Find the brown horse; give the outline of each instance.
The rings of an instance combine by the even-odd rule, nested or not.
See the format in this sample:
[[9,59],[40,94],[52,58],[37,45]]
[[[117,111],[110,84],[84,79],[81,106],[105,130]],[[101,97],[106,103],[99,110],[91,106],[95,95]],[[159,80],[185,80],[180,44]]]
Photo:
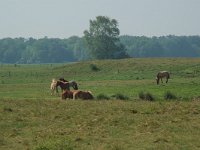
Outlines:
[[94,98],[91,91],[83,91],[77,90],[79,91],[73,91],[73,100],[77,99],[81,99],[86,100],[93,99]]
[[74,81],[65,82],[58,80],[56,84],[56,87],[61,86],[59,87],[63,90],[62,91],[66,90],[70,90],[70,87],[73,87],[74,90],[78,90],[78,86],[76,82]]
[[163,84],[162,78],[166,78],[166,83],[168,83],[168,79],[170,78],[170,73],[167,71],[160,71],[162,72],[158,72],[156,79],[158,85],[159,83],[160,79]]
[[65,90],[62,94],[62,99],[68,99],[66,98],[73,99],[73,91]]

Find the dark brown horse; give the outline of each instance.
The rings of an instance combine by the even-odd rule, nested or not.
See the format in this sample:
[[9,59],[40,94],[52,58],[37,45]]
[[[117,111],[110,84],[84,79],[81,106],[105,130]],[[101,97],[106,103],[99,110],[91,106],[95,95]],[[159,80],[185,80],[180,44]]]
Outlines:
[[70,82],[68,81],[63,78],[59,78],[59,80],[65,82]]
[[65,90],[62,94],[62,99],[68,99],[66,98],[73,99],[73,91]]
[[65,82],[58,80],[56,84],[56,87],[61,86],[59,87],[63,90],[62,91],[66,90],[70,90],[70,87],[73,87],[74,90],[78,90],[78,86],[76,82],[74,81]]
[[156,79],[158,85],[159,83],[160,79],[163,84],[162,78],[166,78],[166,83],[168,83],[168,79],[170,78],[170,73],[167,71],[162,71],[158,72]]

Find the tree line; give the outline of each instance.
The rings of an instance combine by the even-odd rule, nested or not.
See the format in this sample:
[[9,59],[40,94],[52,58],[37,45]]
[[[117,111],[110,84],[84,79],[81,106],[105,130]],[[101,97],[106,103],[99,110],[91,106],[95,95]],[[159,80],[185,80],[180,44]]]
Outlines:
[[[58,63],[79,61],[92,59],[94,58],[90,55],[90,51],[86,45],[84,37],[73,36],[67,39],[47,38],[47,37],[39,39],[29,38],[30,39],[20,38],[8,38],[0,39],[0,63],[22,63],[26,64],[35,63]],[[153,37],[149,37],[141,36],[143,37],[133,36],[124,35],[119,37],[121,43],[124,47],[126,53],[126,57],[200,57],[200,36],[171,36]],[[106,59],[111,58],[117,58],[109,53],[108,52],[109,56],[107,56],[107,52],[102,50],[102,54],[98,54],[98,56],[102,56]],[[117,51],[119,56],[121,51],[119,48]],[[96,59],[101,59],[101,57]]]
[[120,32],[117,20],[104,16],[97,16],[96,19],[90,21],[89,29],[84,31],[84,37],[73,36],[67,39],[51,38],[44,37],[40,39],[28,38],[29,39],[21,38],[5,38],[0,40],[0,63],[21,63],[25,64],[36,63],[58,63],[80,61],[84,60],[99,59],[117,59],[133,57],[200,57],[200,36],[175,36],[149,37],[127,36],[129,35],[119,36]]

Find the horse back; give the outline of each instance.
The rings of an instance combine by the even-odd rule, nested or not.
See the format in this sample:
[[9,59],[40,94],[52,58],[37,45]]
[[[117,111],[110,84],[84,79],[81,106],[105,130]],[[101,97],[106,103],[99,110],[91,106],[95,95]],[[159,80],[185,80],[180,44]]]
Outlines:
[[73,95],[74,99],[79,98],[84,100],[93,99],[94,98],[91,92],[89,91],[75,91]]

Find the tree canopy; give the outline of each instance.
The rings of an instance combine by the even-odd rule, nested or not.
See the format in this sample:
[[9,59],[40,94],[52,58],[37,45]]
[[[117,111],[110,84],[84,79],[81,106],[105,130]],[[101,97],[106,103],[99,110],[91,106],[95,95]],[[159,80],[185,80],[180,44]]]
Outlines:
[[84,32],[84,36],[86,43],[87,48],[88,47],[89,53],[93,59],[101,59],[118,58],[127,57],[127,55],[125,53],[125,47],[120,43],[119,36],[120,32],[118,28],[118,24],[117,20],[108,18],[109,17],[102,16],[98,16],[97,15],[96,20],[90,20],[90,25],[89,30],[85,30]]

